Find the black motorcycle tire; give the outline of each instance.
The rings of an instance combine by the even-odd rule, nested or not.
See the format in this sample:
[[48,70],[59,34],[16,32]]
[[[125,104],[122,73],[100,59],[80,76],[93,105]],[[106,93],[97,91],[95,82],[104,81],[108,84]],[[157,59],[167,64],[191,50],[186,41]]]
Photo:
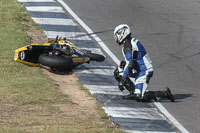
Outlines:
[[102,55],[91,53],[87,53],[86,55],[90,58],[90,62],[91,61],[103,62],[105,59],[106,58]]
[[73,66],[73,62],[71,58],[65,58],[61,56],[52,56],[43,54],[39,56],[39,63],[45,66],[47,66],[51,68],[64,69],[71,69]]

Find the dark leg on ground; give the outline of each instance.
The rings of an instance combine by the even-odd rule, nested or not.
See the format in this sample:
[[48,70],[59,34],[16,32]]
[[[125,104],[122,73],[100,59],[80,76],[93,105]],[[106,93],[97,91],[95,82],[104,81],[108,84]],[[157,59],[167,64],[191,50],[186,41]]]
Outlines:
[[139,101],[147,102],[152,100],[159,101],[161,99],[166,98],[170,100],[172,102],[176,101],[175,100],[174,97],[171,92],[169,88],[168,87],[163,91],[149,91],[145,93],[142,99],[139,99]]

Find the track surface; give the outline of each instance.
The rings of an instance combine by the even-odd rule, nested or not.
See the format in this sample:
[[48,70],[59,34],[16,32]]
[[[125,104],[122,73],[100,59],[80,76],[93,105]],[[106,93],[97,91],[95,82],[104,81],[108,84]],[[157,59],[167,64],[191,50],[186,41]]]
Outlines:
[[[123,100],[121,96],[127,94],[127,91],[121,92],[118,89],[116,81],[113,77],[114,66],[108,62],[107,58],[105,61],[100,63],[92,62],[89,64],[85,64],[81,66],[74,69],[74,73],[78,76],[80,80],[84,85],[85,87],[89,89],[90,93],[94,95],[99,103],[103,104],[103,108],[114,124],[118,125],[121,129],[130,132],[137,132],[135,131],[144,132],[157,132],[174,132],[178,130],[171,124],[169,122],[164,115],[159,112],[155,107],[152,107],[151,103],[137,103],[133,100]],[[78,46],[86,49],[90,50],[95,53],[103,54],[94,42],[84,33],[70,17],[68,16],[57,2],[53,0],[19,0],[26,8],[34,21],[42,28],[49,39],[54,38],[58,35],[66,38]],[[66,3],[61,2],[67,10],[73,14],[71,10],[67,9]],[[73,15],[76,20],[78,16]],[[111,54],[110,50],[108,53]]]
[[137,1],[135,0],[128,0],[124,1],[120,0],[84,0],[84,2],[79,0],[64,0],[71,8],[94,32],[105,31],[105,32],[98,35],[111,50],[119,59],[122,59],[121,48],[117,46],[113,40],[113,30],[115,26],[122,23],[126,23],[132,26],[134,36],[140,40],[145,46],[154,64],[155,73],[150,85],[149,89],[156,90],[160,90],[167,86],[169,86],[175,94],[177,101],[176,103],[172,103],[164,102],[162,103],[173,116],[186,128],[191,132],[197,133],[200,132],[200,99],[199,95],[200,93],[199,89],[200,83],[199,81],[200,77],[200,44],[199,46],[200,40],[199,36],[200,34],[200,1],[194,0],[150,0],[152,1],[144,0]]
[[[198,36],[199,34],[199,6],[197,1],[150,1],[142,1],[138,2],[127,0],[126,3],[116,0],[107,0],[101,1],[93,0],[86,0],[81,3],[76,0],[66,2],[93,31],[104,31],[98,34],[118,58],[122,59],[121,52],[121,48],[116,45],[113,41],[112,33],[115,26],[121,23],[127,23],[132,26],[135,32],[135,36],[140,39],[147,48],[152,59],[153,59],[156,72],[149,89],[164,89],[164,86],[170,86],[175,93],[178,100],[175,104],[162,102],[172,115],[173,114],[190,132],[200,132],[197,122],[199,124],[199,113],[198,80],[199,66],[198,62],[199,56],[198,44],[199,40]],[[111,120],[125,130],[132,130],[158,132],[172,132],[177,130],[166,121],[165,117],[158,112],[151,104],[139,103],[132,101],[121,100],[122,93],[117,90],[116,81],[113,80],[112,73],[114,68],[107,60],[103,63],[92,63],[76,69],[75,72],[91,93],[95,95],[98,102],[105,104],[104,109],[107,114],[111,116]],[[45,32],[49,39],[59,35],[64,36],[71,41],[80,47],[92,49],[92,51],[101,53],[98,47],[82,31],[70,18],[56,2],[52,0],[21,0],[33,19]]]

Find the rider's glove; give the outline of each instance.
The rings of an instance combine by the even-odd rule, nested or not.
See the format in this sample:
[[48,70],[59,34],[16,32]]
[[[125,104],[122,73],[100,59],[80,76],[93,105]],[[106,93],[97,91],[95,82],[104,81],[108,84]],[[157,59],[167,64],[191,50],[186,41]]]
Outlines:
[[120,63],[119,67],[123,70],[126,64],[126,63],[123,59]]
[[119,87],[120,91],[124,91],[124,84],[123,86],[122,82],[118,82],[118,89]]
[[132,78],[136,78],[136,71],[133,69],[130,74],[131,79]]
[[135,78],[137,71],[135,69],[135,60],[133,60],[129,62],[128,69],[130,76],[130,77]]
[[125,84],[126,86],[126,79],[122,77],[121,76],[119,83],[118,81],[118,86],[121,91],[125,90],[126,88]]
[[115,69],[113,73],[114,73],[114,76],[117,81],[120,82],[123,74],[123,70],[119,67]]

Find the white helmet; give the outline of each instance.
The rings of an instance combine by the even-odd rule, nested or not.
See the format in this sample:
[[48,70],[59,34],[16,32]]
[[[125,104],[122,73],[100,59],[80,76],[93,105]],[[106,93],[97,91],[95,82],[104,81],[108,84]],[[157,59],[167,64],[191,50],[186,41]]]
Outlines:
[[117,26],[114,31],[114,38],[116,42],[120,45],[122,44],[123,40],[129,37],[130,37],[131,33],[131,31],[130,27],[126,24],[121,24]]

